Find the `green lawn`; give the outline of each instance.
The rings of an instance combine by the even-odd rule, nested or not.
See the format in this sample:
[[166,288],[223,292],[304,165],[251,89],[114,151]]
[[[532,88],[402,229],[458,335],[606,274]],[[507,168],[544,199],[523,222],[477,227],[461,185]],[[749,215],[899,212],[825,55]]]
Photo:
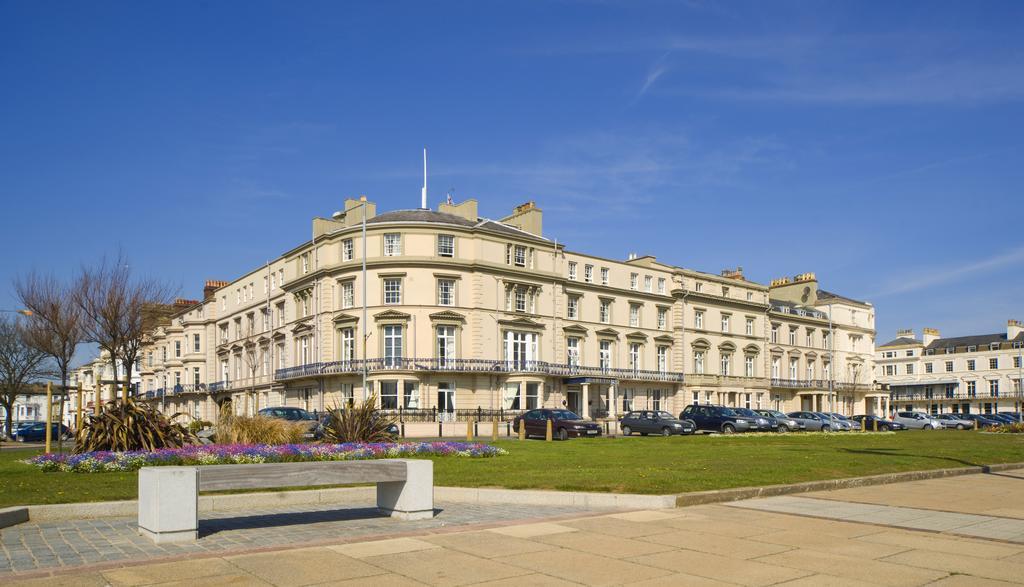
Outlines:
[[[659,494],[859,476],[892,472],[1024,461],[1024,435],[1000,435],[961,431],[910,431],[893,434],[797,434],[756,436],[640,437],[547,443],[542,441],[501,441],[496,444],[508,450],[510,455],[491,459],[435,458],[435,483],[447,486],[524,488]],[[129,499],[136,497],[136,473],[103,473],[99,474],[43,473],[18,461],[37,452],[30,450],[0,450],[0,507],[11,505]]]

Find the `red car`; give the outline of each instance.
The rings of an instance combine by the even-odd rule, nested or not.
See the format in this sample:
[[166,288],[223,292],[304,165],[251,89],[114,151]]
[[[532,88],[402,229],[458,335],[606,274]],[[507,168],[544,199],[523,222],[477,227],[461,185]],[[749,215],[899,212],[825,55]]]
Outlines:
[[601,435],[601,429],[597,423],[584,420],[578,415],[568,410],[560,409],[535,409],[515,418],[513,422],[515,431],[519,431],[520,421],[525,422],[525,430],[526,436],[546,437],[547,421],[551,421],[553,439],[566,440],[571,437],[595,437]]

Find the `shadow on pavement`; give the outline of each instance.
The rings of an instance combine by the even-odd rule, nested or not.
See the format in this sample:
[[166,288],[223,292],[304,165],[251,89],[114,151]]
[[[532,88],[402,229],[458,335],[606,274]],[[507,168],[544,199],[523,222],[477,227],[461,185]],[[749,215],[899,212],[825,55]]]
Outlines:
[[[251,515],[241,515],[234,517],[207,519],[199,519],[199,537],[204,538],[219,532],[242,529],[265,528],[330,522],[349,521],[389,518],[375,507],[353,507],[336,509],[301,512],[287,512]],[[435,517],[444,510],[435,508]]]

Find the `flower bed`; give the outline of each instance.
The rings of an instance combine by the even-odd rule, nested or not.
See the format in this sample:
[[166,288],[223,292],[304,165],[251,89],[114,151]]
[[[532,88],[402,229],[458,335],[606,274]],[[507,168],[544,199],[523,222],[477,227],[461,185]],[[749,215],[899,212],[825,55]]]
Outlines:
[[196,465],[358,460],[431,456],[452,456],[476,458],[492,457],[507,454],[506,450],[484,444],[459,442],[422,442],[418,443],[360,443],[326,444],[252,445],[198,445],[175,449],[162,449],[153,451],[97,452],[78,454],[53,454],[37,456],[24,461],[45,471],[88,473],[116,471],[134,471],[144,466]]

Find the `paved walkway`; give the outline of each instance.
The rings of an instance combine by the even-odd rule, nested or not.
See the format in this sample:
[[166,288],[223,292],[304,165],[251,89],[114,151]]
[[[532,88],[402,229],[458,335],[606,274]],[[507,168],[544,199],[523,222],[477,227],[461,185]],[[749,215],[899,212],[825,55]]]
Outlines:
[[[947,488],[943,480],[864,488],[874,500],[903,499],[908,503],[894,506],[841,501],[837,491],[782,498],[803,505],[779,512],[780,498],[656,511],[587,512],[531,507],[523,509],[450,504],[439,520],[451,523],[415,528],[389,520],[320,520],[308,526],[263,526],[267,520],[254,519],[243,529],[226,520],[204,524],[204,547],[188,549],[161,561],[138,564],[113,561],[75,569],[64,568],[59,576],[31,577],[22,573],[0,577],[3,585],[146,585],[215,584],[296,586],[322,584],[351,585],[685,585],[689,586],[770,585],[800,586],[917,585],[980,587],[1024,584],[1024,542],[961,536],[943,528],[913,529],[901,526],[907,521],[981,515],[963,512],[973,500],[989,501],[1023,480],[1012,476],[970,475],[970,491],[943,494],[946,512],[913,504],[913,495],[930,498]],[[921,517],[879,516],[851,522],[854,510],[891,513],[910,509]],[[294,536],[293,545],[261,546],[258,540],[284,535]],[[228,536],[246,536],[245,545],[222,545]],[[355,524],[385,524],[390,528],[366,528],[361,535]],[[521,518],[545,512],[552,517],[540,521]],[[1020,497],[1014,497],[1007,507],[1019,505]],[[1006,517],[1002,520],[1020,524],[1021,519]],[[799,508],[815,505],[814,513]]]
[[31,523],[22,524],[0,530],[0,583],[11,574],[107,563],[144,562],[148,560],[332,541],[348,540],[471,525],[505,523],[509,521],[554,518],[587,513],[582,507],[553,506],[451,504],[437,503],[438,514],[431,520],[403,521],[380,515],[374,507],[335,509],[339,506],[305,506],[237,512],[211,512],[200,519],[200,539],[192,544],[156,544],[136,532],[136,518],[112,518]]

